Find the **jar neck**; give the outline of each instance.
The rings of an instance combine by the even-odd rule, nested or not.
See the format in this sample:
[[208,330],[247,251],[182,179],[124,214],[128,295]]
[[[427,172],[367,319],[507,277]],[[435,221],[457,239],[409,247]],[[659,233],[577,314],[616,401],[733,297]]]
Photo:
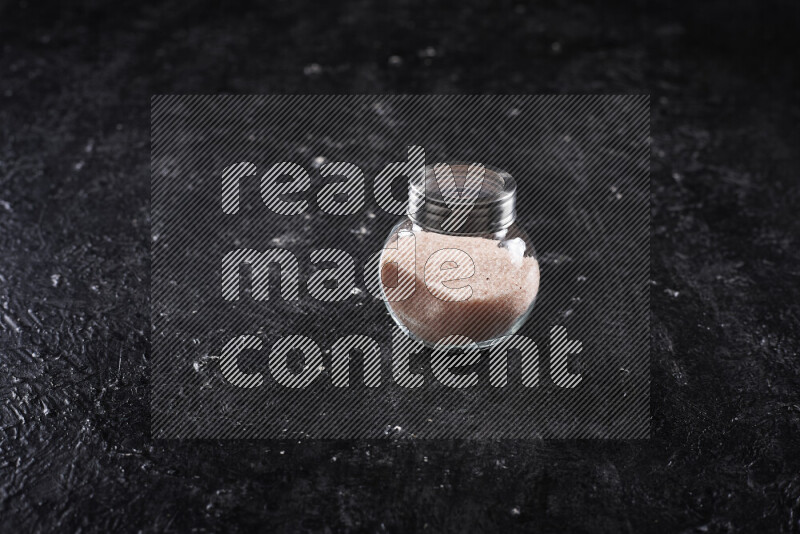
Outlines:
[[496,240],[504,240],[507,236],[509,232],[509,228],[505,228],[494,232],[483,232],[471,234],[455,234],[448,232],[444,232],[423,227],[416,223],[412,220],[412,232],[416,233],[425,231],[450,235],[459,235],[481,237]]

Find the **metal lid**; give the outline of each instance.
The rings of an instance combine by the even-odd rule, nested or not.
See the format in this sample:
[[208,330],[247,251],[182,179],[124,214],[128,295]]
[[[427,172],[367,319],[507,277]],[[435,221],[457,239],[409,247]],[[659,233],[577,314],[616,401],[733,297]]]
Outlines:
[[411,220],[425,230],[456,235],[472,235],[497,232],[509,227],[515,220],[516,183],[509,173],[482,164],[458,163],[426,165],[424,177],[414,178],[409,183],[409,193],[408,214]]

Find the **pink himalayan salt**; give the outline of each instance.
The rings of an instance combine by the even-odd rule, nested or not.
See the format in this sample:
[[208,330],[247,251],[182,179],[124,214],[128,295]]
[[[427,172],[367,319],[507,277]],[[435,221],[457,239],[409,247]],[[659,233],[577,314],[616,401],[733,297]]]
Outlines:
[[[386,249],[381,256],[381,276],[387,296],[398,296],[402,285],[410,290],[410,281],[414,282],[412,295],[404,300],[388,301],[390,308],[400,321],[417,337],[432,345],[444,337],[454,335],[465,336],[476,342],[487,341],[508,334],[511,327],[528,309],[538,293],[540,274],[539,265],[534,257],[522,257],[522,251],[514,251],[514,246],[501,247],[499,241],[480,237],[447,235],[417,230],[414,234],[416,250],[416,265],[410,261],[411,249],[404,246],[403,240],[413,239],[409,234],[401,233],[399,244],[395,234],[387,247],[397,247],[397,253]],[[427,266],[428,281],[426,286],[426,264],[432,255],[444,249],[457,249],[469,255],[474,264],[474,274],[469,276],[471,269],[463,254],[455,252],[442,252],[436,255]],[[472,291],[452,289],[470,286]],[[522,244],[520,240],[512,240],[511,245]],[[463,291],[469,296],[464,301],[453,298],[465,298]],[[401,255],[405,251],[405,261]]]

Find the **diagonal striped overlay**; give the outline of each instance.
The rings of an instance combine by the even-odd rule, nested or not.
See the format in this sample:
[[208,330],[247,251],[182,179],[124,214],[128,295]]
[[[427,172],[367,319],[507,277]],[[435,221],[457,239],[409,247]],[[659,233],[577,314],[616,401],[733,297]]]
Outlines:
[[[346,95],[212,96],[154,96],[151,102],[151,207],[152,432],[156,438],[296,438],[483,439],[551,437],[629,439],[650,436],[649,391],[649,97],[641,95],[532,96],[528,95]],[[453,376],[445,374],[433,356],[448,350],[422,346],[395,326],[384,303],[373,295],[367,277],[376,275],[373,257],[382,250],[393,227],[401,220],[407,182],[388,179],[391,170],[409,169],[421,162],[478,162],[507,171],[518,183],[517,225],[531,237],[541,269],[540,290],[531,313],[516,335],[489,349],[452,351]],[[452,318],[467,331],[486,316]]]

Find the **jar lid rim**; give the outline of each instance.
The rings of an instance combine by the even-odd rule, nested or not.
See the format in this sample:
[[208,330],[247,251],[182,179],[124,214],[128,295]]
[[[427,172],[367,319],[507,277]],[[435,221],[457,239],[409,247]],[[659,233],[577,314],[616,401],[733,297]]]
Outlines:
[[[443,163],[425,165],[425,175],[409,182],[409,191],[408,214],[412,221],[424,228],[445,233],[473,234],[498,231],[509,227],[516,219],[516,182],[508,172],[487,165],[465,162],[448,162],[452,175],[446,177],[448,187],[455,187],[458,195],[445,197],[441,191],[441,170],[437,173],[435,169]],[[480,182],[471,184],[479,191],[471,195],[462,196],[467,183],[466,178],[475,165],[480,165],[485,173]],[[458,218],[461,222],[459,228],[450,229],[454,222],[451,217],[459,207],[468,207],[464,214]],[[460,188],[456,180],[457,176],[462,180]]]

